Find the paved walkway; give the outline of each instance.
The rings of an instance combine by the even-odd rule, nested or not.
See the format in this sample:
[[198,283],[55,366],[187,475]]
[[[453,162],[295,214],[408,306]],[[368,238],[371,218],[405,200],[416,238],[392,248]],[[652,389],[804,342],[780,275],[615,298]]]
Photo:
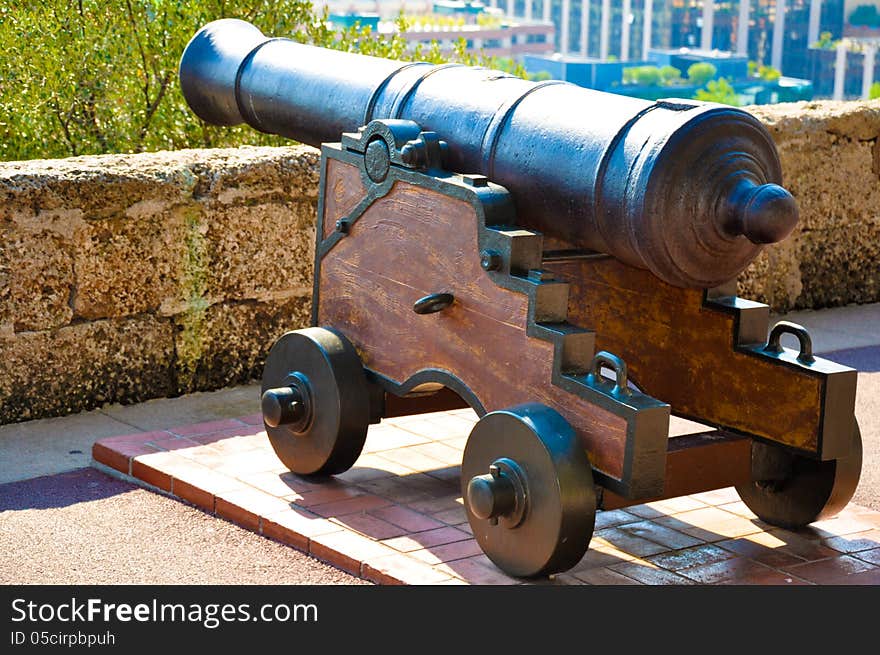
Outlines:
[[[87,471],[52,477],[89,466],[92,446],[96,439],[135,432],[145,432],[252,414],[258,406],[258,385],[250,385],[210,393],[196,393],[181,398],[156,400],[130,406],[114,406],[67,417],[0,426],[0,582],[62,582],[82,578],[58,576],[63,564],[53,567],[48,562],[78,561],[88,571],[89,553],[99,546],[108,558],[101,570],[121,572],[118,579],[145,582],[171,579],[206,582],[227,580],[217,573],[227,569],[246,581],[314,581],[316,576],[329,581],[355,581],[350,576],[327,569],[312,559],[283,548],[288,560],[273,560],[278,544],[249,534],[232,524],[219,522],[184,505],[115,480],[110,488],[127,490],[119,493],[98,493],[98,498],[77,495],[74,489],[83,484],[97,488],[112,484],[103,474]],[[810,327],[816,353],[834,352],[833,359],[860,369],[857,413],[862,429],[865,451],[862,479],[853,502],[880,511],[880,347],[880,304],[794,314],[784,317]],[[221,557],[227,549],[219,547],[203,558],[201,547],[215,530],[228,535],[216,543],[247,542],[244,551],[234,551],[229,561]],[[245,551],[255,561],[275,562],[265,568],[266,578],[253,578],[225,562],[246,560]],[[52,540],[27,538],[23,536],[65,532],[65,525],[77,525],[83,538],[71,541],[57,540],[53,551]],[[155,541],[135,529],[133,525],[166,525],[189,525],[188,530],[165,532]],[[52,503],[67,486],[71,489],[68,503]],[[164,561],[164,578],[149,561]],[[135,570],[148,571],[155,577],[133,575]],[[30,559],[32,566],[15,564]]]
[[[387,584],[521,584],[497,569],[481,551],[472,535],[460,497],[459,466],[465,442],[477,419],[470,409],[390,419],[370,428],[362,456],[351,470],[321,483],[289,473],[277,460],[257,415],[103,439],[94,444],[95,460],[252,531],[293,546],[370,581]],[[761,523],[729,488],[599,513],[589,551],[575,567],[549,581],[558,584],[869,584],[880,584],[880,512],[851,504],[841,515],[793,532]]]

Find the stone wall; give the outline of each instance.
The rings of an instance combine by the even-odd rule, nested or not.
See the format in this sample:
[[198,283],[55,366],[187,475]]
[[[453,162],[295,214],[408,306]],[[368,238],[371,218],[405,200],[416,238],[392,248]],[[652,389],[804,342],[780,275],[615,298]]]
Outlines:
[[129,402],[240,383],[259,375],[267,347],[282,331],[307,324],[310,306],[318,153],[311,148],[294,147],[176,152],[0,164],[0,423],[73,412],[111,402]]
[[[313,148],[291,147],[199,151],[74,158],[65,160],[0,163],[0,423],[69,413],[111,402],[128,402],[225,386],[258,377],[269,344],[284,331],[308,324],[319,157]],[[880,301],[880,102],[864,103],[804,103],[752,109],[769,127],[779,146],[788,187],[801,204],[802,224],[787,242],[768,249],[740,279],[741,295],[769,303],[778,310]]]
[[780,152],[785,185],[798,201],[801,220],[794,233],[784,242],[767,249],[740,278],[740,295],[770,304],[777,311],[804,308],[818,308],[880,301],[880,101],[860,102],[828,102],[791,103],[748,108],[769,128]]

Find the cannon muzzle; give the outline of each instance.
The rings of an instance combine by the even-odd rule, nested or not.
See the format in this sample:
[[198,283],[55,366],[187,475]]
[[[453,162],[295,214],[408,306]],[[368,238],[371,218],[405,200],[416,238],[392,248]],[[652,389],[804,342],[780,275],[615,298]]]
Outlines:
[[607,253],[628,264],[649,270],[666,282],[681,287],[710,288],[733,279],[757,256],[763,245],[783,240],[798,223],[795,199],[781,185],[781,169],[776,149],[766,129],[749,113],[729,106],[676,99],[655,102],[587,89],[559,81],[531,82],[497,71],[464,66],[400,62],[300,44],[290,40],[266,38],[257,28],[241,20],[225,19],[208,24],[191,39],[180,62],[181,89],[192,110],[205,121],[218,125],[248,124],[258,130],[288,137],[317,147],[376,119],[409,119],[448,142],[445,167],[460,173],[480,173],[509,190],[516,205],[518,222],[568,246]]

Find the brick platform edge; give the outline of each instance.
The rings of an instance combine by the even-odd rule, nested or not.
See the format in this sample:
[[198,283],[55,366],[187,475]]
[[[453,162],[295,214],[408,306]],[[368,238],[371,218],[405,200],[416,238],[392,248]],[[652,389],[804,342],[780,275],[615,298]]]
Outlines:
[[[274,455],[258,415],[102,439],[93,444],[94,461],[245,528],[291,546],[356,575],[381,584],[519,584],[524,581],[506,576],[483,555],[471,534],[461,502],[458,476],[462,449],[476,417],[467,410],[392,419],[371,427],[364,452],[353,469],[332,479],[319,481],[290,474]],[[732,488],[599,513],[590,549],[577,566],[540,584],[880,584],[880,513],[852,504],[839,516],[794,532],[763,524],[741,503]]]

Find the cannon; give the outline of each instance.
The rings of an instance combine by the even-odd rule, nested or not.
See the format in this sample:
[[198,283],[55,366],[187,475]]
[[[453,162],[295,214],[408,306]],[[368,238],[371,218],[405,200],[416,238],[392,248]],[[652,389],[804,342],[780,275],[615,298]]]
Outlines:
[[[464,447],[460,474],[463,504],[476,540],[493,563],[514,576],[534,577],[568,570],[582,558],[592,537],[597,511],[733,486],[751,511],[766,523],[795,528],[834,514],[852,498],[861,470],[861,441],[854,413],[857,371],[814,356],[808,331],[790,322],[770,326],[769,307],[736,296],[736,278],[767,244],[783,240],[798,223],[797,204],[783,184],[774,142],[760,123],[743,109],[679,99],[648,101],[598,92],[557,81],[536,83],[484,68],[393,61],[269,38],[245,21],[226,19],[205,25],[190,41],[180,61],[180,83],[189,106],[203,120],[218,125],[244,124],[321,148],[311,327],[285,332],[269,350],[262,379],[262,413],[271,444],[285,466],[299,475],[341,474],[356,463],[370,426],[388,417],[469,406],[480,416]],[[699,433],[669,437],[671,413],[706,425]],[[787,334],[797,348],[781,344]]]

